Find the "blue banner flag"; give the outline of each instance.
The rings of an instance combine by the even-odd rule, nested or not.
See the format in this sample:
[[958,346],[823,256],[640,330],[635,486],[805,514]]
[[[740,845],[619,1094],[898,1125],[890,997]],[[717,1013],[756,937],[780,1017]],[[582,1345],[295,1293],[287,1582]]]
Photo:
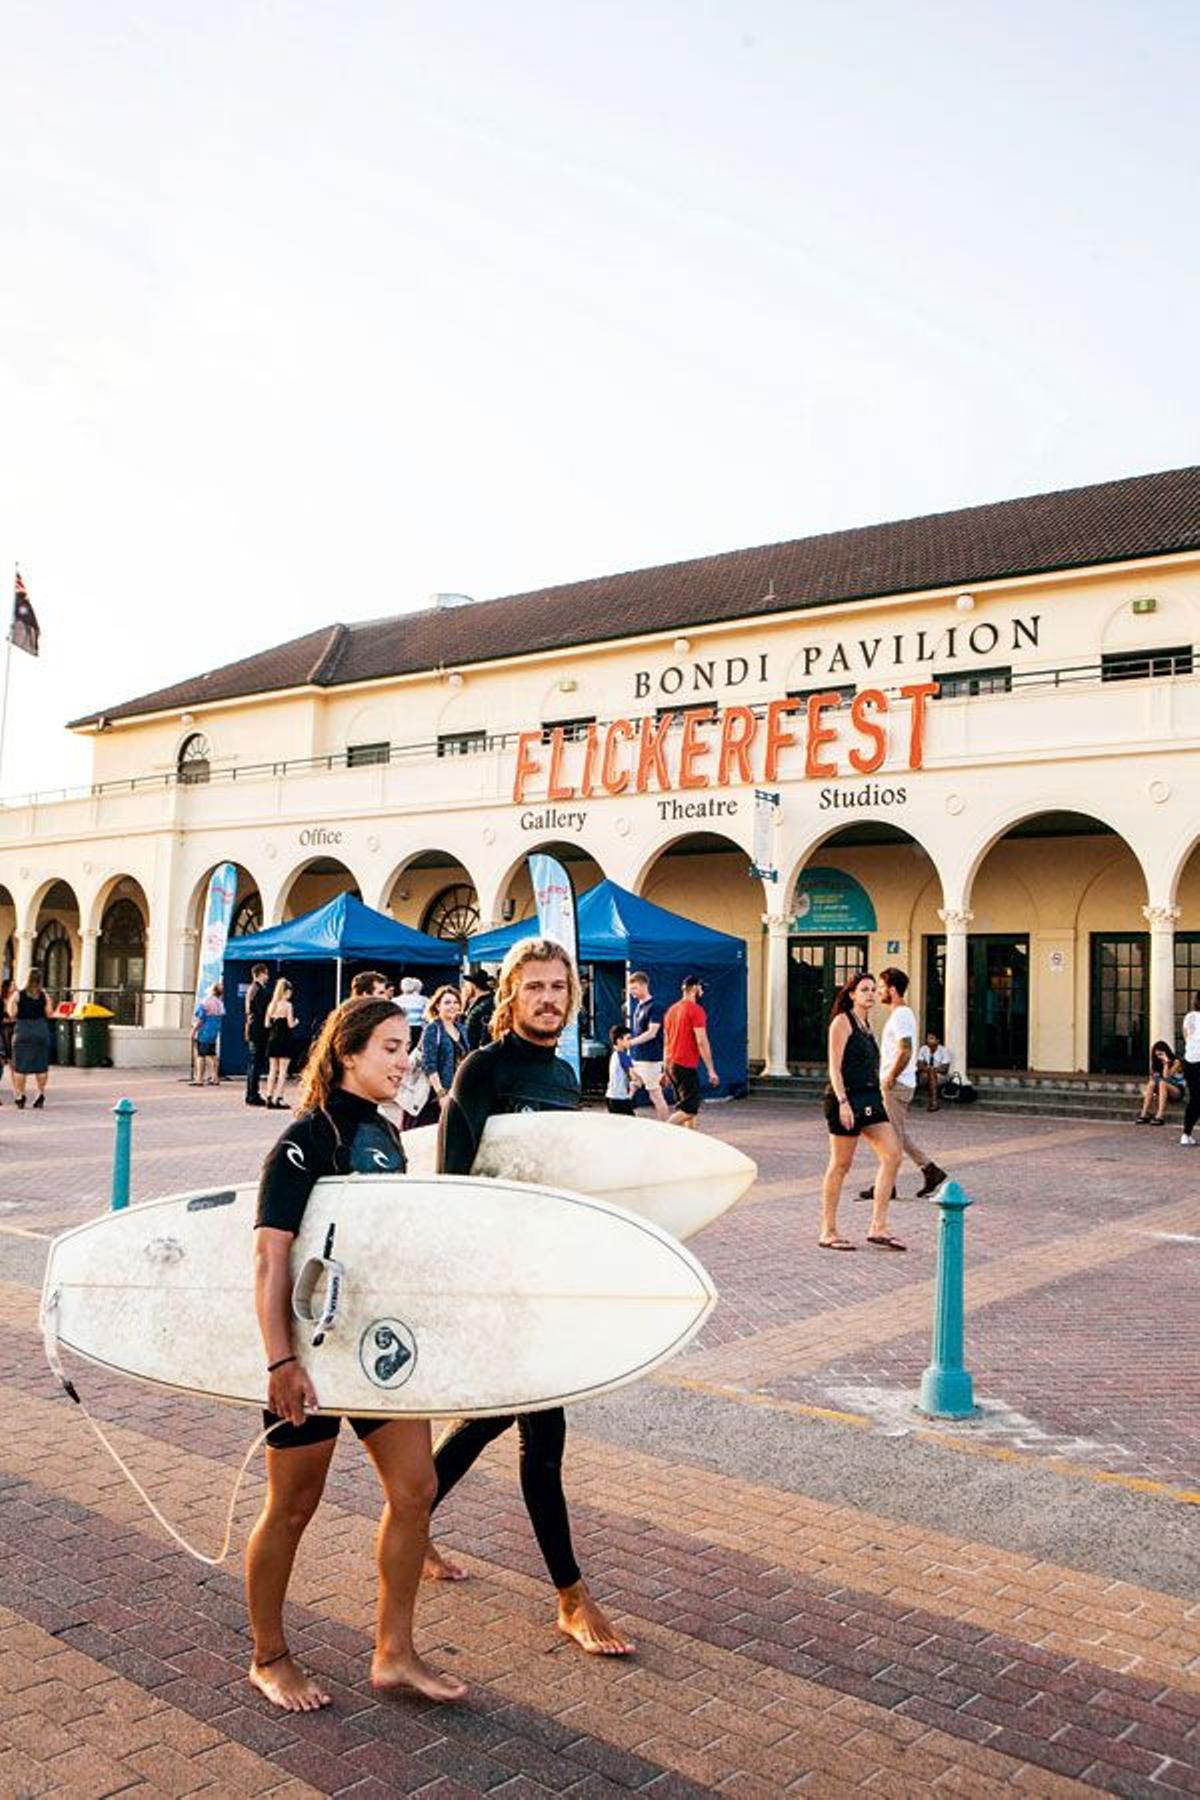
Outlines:
[[197,978],[196,1005],[206,996],[212,984],[222,977],[224,956],[236,893],[238,877],[235,864],[228,862],[214,869],[209,884],[201,939]]
[[[575,894],[569,874],[557,859],[541,853],[529,855],[528,860],[537,913],[539,934],[563,946],[577,972],[579,968]],[[577,1014],[565,1029],[559,1042],[558,1053],[572,1065],[578,1077],[581,1070],[579,1022]]]

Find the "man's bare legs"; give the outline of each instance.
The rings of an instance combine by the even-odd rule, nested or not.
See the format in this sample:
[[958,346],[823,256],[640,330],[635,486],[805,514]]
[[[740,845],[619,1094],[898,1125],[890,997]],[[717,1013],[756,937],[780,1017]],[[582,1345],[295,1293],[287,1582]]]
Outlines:
[[274,1705],[287,1712],[315,1710],[330,1704],[330,1695],[290,1656],[283,1626],[283,1605],[299,1542],[320,1500],[337,1438],[312,1445],[280,1450],[268,1446],[265,1453],[268,1484],[265,1506],[248,1540],[245,1563],[247,1600],[254,1647],[248,1678]]
[[436,1701],[451,1702],[465,1698],[467,1686],[456,1678],[433,1670],[418,1656],[413,1643],[413,1618],[416,1595],[428,1541],[428,1524],[436,1489],[428,1421],[396,1419],[363,1439],[387,1497],[377,1539],[379,1594],[375,1655],[372,1664],[372,1685],[382,1691],[412,1691]]

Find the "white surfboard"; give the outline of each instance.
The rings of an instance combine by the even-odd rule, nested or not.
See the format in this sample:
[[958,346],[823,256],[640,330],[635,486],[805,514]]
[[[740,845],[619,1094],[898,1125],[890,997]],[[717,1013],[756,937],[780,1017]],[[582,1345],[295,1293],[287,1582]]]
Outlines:
[[[320,1323],[295,1323],[294,1339],[323,1411],[399,1417],[475,1416],[535,1410],[600,1394],[648,1374],[680,1351],[700,1328],[717,1300],[714,1287],[697,1260],[660,1228],[592,1198],[493,1180],[380,1176],[321,1180],[314,1188],[292,1256],[297,1290],[320,1258],[334,1259],[342,1272],[323,1267],[308,1310],[320,1313],[337,1290],[338,1316],[321,1337]],[[161,1386],[240,1404],[263,1404],[267,1380],[253,1294],[254,1187],[161,1199],[104,1216],[53,1240],[42,1301],[59,1344],[104,1367]]]
[[[689,1239],[731,1207],[754,1184],[758,1167],[749,1157],[717,1137],[650,1120],[590,1111],[521,1113],[493,1116],[486,1124],[472,1174],[565,1189],[603,1199],[656,1224],[681,1242]],[[436,1164],[437,1125],[404,1132],[403,1141],[410,1175],[433,1175]]]

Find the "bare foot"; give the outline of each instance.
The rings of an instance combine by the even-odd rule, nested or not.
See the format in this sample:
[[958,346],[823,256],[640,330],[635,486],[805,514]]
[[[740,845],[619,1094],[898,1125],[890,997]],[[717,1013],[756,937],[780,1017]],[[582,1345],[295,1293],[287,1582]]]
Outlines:
[[301,1712],[318,1710],[331,1704],[331,1696],[322,1689],[315,1679],[306,1673],[288,1654],[264,1667],[252,1662],[249,1671],[249,1680],[254,1687],[277,1708],[287,1712]]
[[444,1556],[434,1544],[430,1543],[426,1549],[422,1573],[424,1579],[432,1581],[459,1582],[470,1579],[469,1571]]
[[557,1624],[559,1630],[576,1641],[587,1653],[600,1655],[619,1656],[631,1654],[636,1646],[622,1637],[590,1594],[582,1580],[572,1588],[561,1592]]
[[428,1666],[416,1655],[384,1657],[377,1653],[372,1663],[371,1684],[375,1690],[384,1693],[413,1694],[442,1703],[452,1703],[463,1700],[468,1692],[467,1685],[453,1676],[439,1673]]

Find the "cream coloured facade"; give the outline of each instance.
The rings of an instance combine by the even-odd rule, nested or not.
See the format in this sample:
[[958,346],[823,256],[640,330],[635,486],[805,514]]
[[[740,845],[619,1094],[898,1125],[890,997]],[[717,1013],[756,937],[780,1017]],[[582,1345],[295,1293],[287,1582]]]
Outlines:
[[[79,796],[0,809],[0,944],[9,941],[18,978],[57,941],[55,968],[72,991],[141,987],[138,1023],[171,1032],[187,1019],[207,877],[221,860],[239,864],[239,906],[269,925],[307,910],[343,888],[415,927],[451,929],[469,907],[484,926],[530,913],[525,856],[546,845],[566,846],[580,888],[604,875],[660,904],[748,940],[750,1054],[774,1074],[819,1053],[819,1019],[833,979],[856,961],[907,966],[919,1019],[942,1026],[957,1063],[1053,1070],[1141,1067],[1149,1040],[1175,1037],[1183,998],[1200,980],[1200,555],[1195,549],[760,613],[486,658],[488,602],[475,607],[484,659],[328,686],[306,685],[158,708],[93,726],[93,787]],[[751,873],[757,789],[779,794],[770,839],[775,881]],[[831,912],[810,904],[813,869],[851,878]],[[111,924],[118,901],[122,932],[140,915],[143,968]]]

